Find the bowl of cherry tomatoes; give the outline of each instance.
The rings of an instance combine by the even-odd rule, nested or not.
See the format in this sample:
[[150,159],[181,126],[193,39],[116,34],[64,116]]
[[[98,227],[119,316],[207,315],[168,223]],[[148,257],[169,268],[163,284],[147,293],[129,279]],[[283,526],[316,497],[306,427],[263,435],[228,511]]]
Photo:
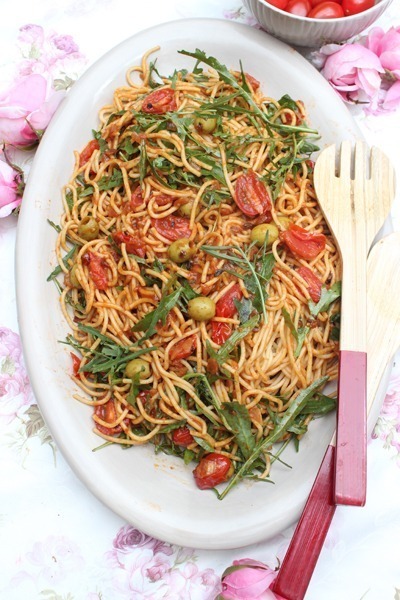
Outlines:
[[318,47],[326,43],[345,41],[357,35],[374,23],[391,4],[392,0],[243,0],[244,4],[253,15],[264,30],[276,37],[290,44],[305,47]]

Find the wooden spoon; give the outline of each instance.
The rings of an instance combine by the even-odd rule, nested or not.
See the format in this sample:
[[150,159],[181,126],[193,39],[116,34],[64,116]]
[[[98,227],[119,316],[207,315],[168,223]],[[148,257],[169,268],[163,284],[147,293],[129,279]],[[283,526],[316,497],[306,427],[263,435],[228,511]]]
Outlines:
[[[376,421],[379,402],[374,405],[378,390],[382,385],[385,373],[400,345],[400,231],[387,236],[375,244],[369,255],[367,276],[368,294],[367,304],[368,324],[368,395],[368,414],[374,413],[376,418],[370,418],[371,429]],[[274,584],[273,591],[289,600],[302,600],[305,595],[336,508],[333,498],[335,439],[335,435],[328,448],[300,519]]]
[[367,363],[367,255],[374,238],[383,224],[390,210],[394,194],[394,171],[385,155],[377,148],[373,148],[370,154],[364,142],[356,142],[354,153],[350,142],[342,142],[339,155],[339,171],[337,175],[335,145],[326,148],[318,158],[315,167],[314,182],[319,204],[340,250],[343,266],[342,285],[337,424],[337,447],[335,455],[335,503],[340,504],[364,506],[366,498],[366,387]]

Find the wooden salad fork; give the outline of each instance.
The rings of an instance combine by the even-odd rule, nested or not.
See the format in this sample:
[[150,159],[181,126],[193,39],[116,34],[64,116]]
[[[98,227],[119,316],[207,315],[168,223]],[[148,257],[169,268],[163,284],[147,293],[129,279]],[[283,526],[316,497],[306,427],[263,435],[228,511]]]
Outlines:
[[340,250],[343,265],[342,284],[337,423],[337,437],[334,474],[335,482],[334,495],[335,503],[349,505],[364,506],[366,498],[366,387],[367,365],[367,255],[374,239],[389,213],[394,195],[394,171],[385,155],[377,148],[372,148],[371,153],[364,142],[357,141],[353,152],[351,141],[345,141],[341,145],[337,162],[335,145],[330,146],[321,153],[315,165],[314,184],[320,207]]
[[[367,376],[368,388],[367,398],[369,415],[372,411],[377,418],[379,406],[374,405],[375,398],[382,383],[383,376],[395,353],[400,347],[400,270],[400,231],[389,235],[378,242],[371,251],[368,258],[367,284],[368,288],[367,313],[368,317],[368,372]],[[335,444],[335,435],[328,448],[300,519],[274,584],[273,591],[288,600],[300,600],[304,598],[336,508],[333,499],[333,479]],[[376,419],[371,419],[371,427]]]

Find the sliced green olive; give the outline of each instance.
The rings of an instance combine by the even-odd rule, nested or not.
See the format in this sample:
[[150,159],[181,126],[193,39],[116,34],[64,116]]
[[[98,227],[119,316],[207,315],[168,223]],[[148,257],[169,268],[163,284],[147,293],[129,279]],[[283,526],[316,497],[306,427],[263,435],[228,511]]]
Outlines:
[[69,273],[69,280],[72,287],[78,289],[82,288],[82,286],[78,278],[76,273],[78,268],[77,264],[74,264],[70,270]]
[[188,302],[187,310],[189,315],[192,319],[200,321],[204,321],[212,319],[215,315],[215,309],[216,311],[215,303],[213,300],[205,296],[199,296],[192,299]]
[[139,359],[134,359],[128,362],[125,368],[125,374],[127,378],[134,379],[135,375],[139,373],[139,379],[146,379],[150,377],[151,372],[150,363],[142,359],[138,358]]
[[255,243],[260,246],[264,244],[266,239],[266,245],[270,246],[278,239],[279,235],[279,231],[275,224],[271,223],[265,223],[256,226],[252,229],[251,234],[251,241]]
[[179,264],[185,262],[191,258],[195,254],[195,250],[192,245],[188,238],[183,238],[173,241],[168,248],[167,253],[169,258],[174,262]]
[[197,117],[194,121],[194,125],[197,130],[201,133],[205,133],[207,134],[211,133],[216,129],[217,125],[217,118],[213,117]]
[[99,233],[99,226],[97,222],[94,218],[90,216],[85,216],[81,221],[78,227],[78,235],[86,241],[90,241],[96,239]]

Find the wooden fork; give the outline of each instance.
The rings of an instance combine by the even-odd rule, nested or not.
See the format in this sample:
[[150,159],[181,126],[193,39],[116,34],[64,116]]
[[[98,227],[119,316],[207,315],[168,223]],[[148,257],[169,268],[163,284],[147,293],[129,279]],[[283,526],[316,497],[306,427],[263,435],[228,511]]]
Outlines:
[[[400,347],[400,267],[400,231],[384,237],[372,249],[368,258],[368,301],[367,305],[368,323],[368,414],[372,413],[374,417],[370,419],[370,427],[375,424],[380,406],[374,403],[383,383],[382,379],[396,352]],[[336,510],[336,506],[333,501],[333,477],[335,442],[334,437],[328,448],[300,519],[273,586],[273,591],[288,600],[303,600],[316,565],[332,520]]]
[[366,498],[366,386],[367,364],[367,256],[374,238],[388,216],[394,195],[394,172],[386,156],[376,147],[369,152],[365,143],[358,140],[353,153],[351,142],[346,141],[341,144],[338,162],[335,145],[326,148],[317,159],[314,175],[314,184],[321,209],[340,250],[343,265],[342,284],[337,427],[337,436],[335,460],[335,503],[349,505],[364,506]]

